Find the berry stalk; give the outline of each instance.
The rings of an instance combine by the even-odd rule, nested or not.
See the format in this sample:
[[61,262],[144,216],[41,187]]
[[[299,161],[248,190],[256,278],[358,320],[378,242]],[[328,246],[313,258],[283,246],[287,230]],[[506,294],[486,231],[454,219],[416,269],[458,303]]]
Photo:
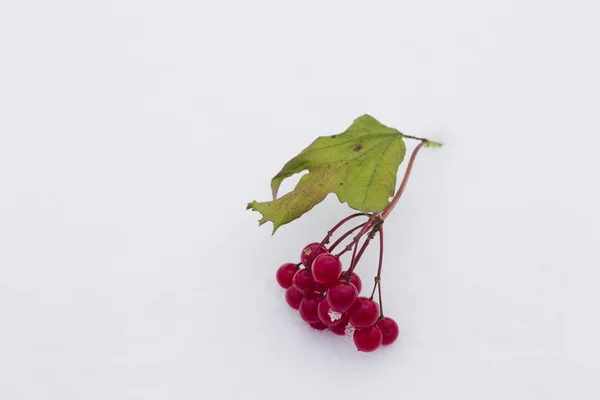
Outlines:
[[382,299],[381,280],[381,276],[383,263],[384,245],[384,241],[383,226],[381,226],[379,232],[379,260],[378,265],[377,274],[374,279],[375,283],[370,297],[372,299],[377,288],[378,292],[378,298],[380,309],[380,319],[384,318],[383,309]]
[[[331,252],[344,240],[350,235],[357,230],[361,228],[368,223],[366,222],[352,228],[348,231],[342,235],[334,243],[330,246],[329,251]],[[346,250],[343,251],[337,255],[338,257],[343,254]]]
[[[334,226],[333,228],[329,230],[327,234],[324,238],[319,244],[315,251],[312,254],[310,261],[311,264],[314,258],[319,252],[325,244],[328,244],[332,235],[344,224],[348,221],[354,218],[361,216],[368,215],[368,214],[360,212],[362,213],[356,213],[349,216],[343,219]],[[310,271],[310,263],[307,267]]]
[[408,182],[412,169],[414,163],[417,155],[421,148],[427,145],[430,142],[426,139],[414,138],[421,141],[412,152],[411,157],[407,165],[407,168],[400,186],[393,199],[384,210],[381,214],[381,218],[384,220],[387,218],[398,202],[404,191]]

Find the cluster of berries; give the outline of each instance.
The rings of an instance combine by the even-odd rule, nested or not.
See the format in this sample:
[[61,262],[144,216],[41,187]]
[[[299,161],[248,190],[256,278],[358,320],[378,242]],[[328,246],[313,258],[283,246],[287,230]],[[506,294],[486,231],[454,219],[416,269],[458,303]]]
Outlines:
[[300,317],[315,329],[322,330],[328,329],[335,334],[351,336],[358,350],[365,352],[371,352],[383,345],[389,345],[397,339],[399,332],[398,326],[394,320],[383,316],[378,303],[373,300],[373,295],[380,279],[378,275],[375,279],[375,286],[371,297],[359,296],[362,288],[361,279],[353,272],[355,261],[348,270],[344,271],[339,256],[329,252],[323,241],[319,243],[311,243],[302,250],[300,264],[286,263],[277,270],[276,277],[280,286],[286,289],[285,297],[289,306],[299,311]]
[[[397,204],[405,189],[417,154],[422,147],[441,147],[440,143],[432,142],[427,139],[400,134],[401,138],[408,138],[420,141],[413,151],[401,183],[392,200],[380,212],[358,212],[343,219],[334,226],[320,243],[311,243],[302,250],[300,264],[288,263],[281,266],[276,273],[278,284],[286,290],[286,301],[293,308],[299,311],[301,318],[316,329],[323,330],[328,329],[336,334],[352,336],[358,351],[371,352],[383,345],[388,345],[397,340],[399,332],[398,326],[394,320],[384,316],[383,309],[381,281],[384,247],[383,223]],[[372,291],[369,297],[359,295],[362,288],[361,280],[354,272],[367,246],[378,234],[379,240],[379,261]],[[329,241],[336,230],[349,221],[366,216],[367,221],[353,227],[347,231],[329,247]],[[344,272],[340,256],[353,249],[352,257],[348,267]],[[353,233],[353,240],[340,252],[333,254],[334,249]],[[284,178],[299,171],[284,172],[290,166],[298,163],[289,162],[277,176]],[[273,221],[276,228],[281,222],[269,218],[263,213],[261,224],[267,220]],[[378,302],[372,300],[377,291]],[[255,201],[247,206],[254,209]],[[273,187],[276,196],[278,184]],[[393,186],[396,181],[388,180]],[[308,147],[301,155],[308,151]],[[382,182],[380,187],[386,186]]]

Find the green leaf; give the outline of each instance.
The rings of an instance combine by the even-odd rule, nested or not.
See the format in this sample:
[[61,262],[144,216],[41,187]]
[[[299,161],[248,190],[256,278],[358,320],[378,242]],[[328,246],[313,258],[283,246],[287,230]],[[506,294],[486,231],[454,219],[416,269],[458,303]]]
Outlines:
[[[335,193],[341,203],[346,202],[351,208],[365,212],[379,212],[383,210],[394,193],[398,168],[404,157],[406,150],[402,135],[398,130],[385,126],[369,115],[363,115],[355,120],[349,128],[341,134],[318,138],[298,155],[289,161],[271,181],[273,200],[266,202],[251,202],[247,208],[260,212],[263,216],[258,225],[272,220],[274,226],[273,233],[281,226],[298,218],[323,200],[330,193]],[[305,170],[310,172],[301,178],[294,190],[277,199],[278,190],[283,180]]]

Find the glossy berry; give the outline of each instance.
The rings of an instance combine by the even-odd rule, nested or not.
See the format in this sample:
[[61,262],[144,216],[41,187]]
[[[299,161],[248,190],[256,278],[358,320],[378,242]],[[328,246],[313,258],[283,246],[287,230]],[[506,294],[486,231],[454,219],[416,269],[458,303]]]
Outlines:
[[286,291],[285,296],[287,304],[294,309],[298,310],[301,302],[304,297],[305,296],[294,287],[295,286],[290,286]]
[[347,314],[346,314],[338,324],[329,328],[331,332],[332,332],[337,335],[344,336],[346,333],[346,327],[348,326],[349,322],[348,323],[349,318]]
[[328,253],[327,249],[323,245],[319,250],[318,254],[315,253],[320,243],[315,242],[308,245],[302,250],[301,255],[301,260],[302,264],[306,267],[310,267],[312,262],[317,255]]
[[[357,289],[358,293],[360,293],[362,289],[362,282],[358,275],[353,272],[352,273],[349,282],[353,284]],[[348,271],[343,271],[341,275],[344,279],[347,272]]]
[[375,350],[381,346],[383,338],[380,329],[376,326],[360,329],[355,330],[353,336],[353,340],[358,350],[364,352],[371,352]]
[[328,253],[318,255],[314,260],[311,267],[312,276],[316,282],[326,285],[330,285],[334,283],[339,279],[342,269],[342,264],[338,257]]
[[326,327],[322,322],[318,321],[320,322],[312,323],[308,324],[314,329],[321,330],[323,330],[327,329],[327,325]]
[[358,293],[360,293],[362,289],[362,283],[360,278],[354,273],[353,272],[350,279],[350,283],[352,283],[357,289]]
[[319,303],[323,297],[315,294],[310,294],[312,295],[305,296],[300,303],[299,310],[301,318],[305,321],[309,323],[315,323],[320,322],[317,311]]
[[313,279],[310,275],[307,269],[299,269],[295,274],[293,278],[293,284],[300,292],[305,293],[312,293],[315,289],[315,283]]
[[319,304],[317,311],[320,320],[325,326],[331,327],[339,324],[344,318],[346,316],[345,313],[335,312],[337,311],[332,310],[326,298],[324,298]]
[[336,311],[343,312],[347,311],[354,303],[358,296],[358,292],[355,286],[350,283],[342,281],[340,281],[330,288],[327,293],[327,298],[328,302],[332,309]]
[[374,301],[365,297],[359,297],[355,303],[352,307],[349,312],[350,317],[349,322],[356,328],[366,328],[374,325],[379,317],[379,308],[378,304]]
[[379,328],[383,336],[382,345],[386,346],[391,344],[396,341],[399,335],[399,328],[396,322],[392,318],[386,317],[377,322],[376,326]]
[[289,288],[292,284],[293,278],[297,271],[296,265],[292,263],[286,263],[281,266],[277,271],[276,276],[277,281],[280,286],[285,289]]

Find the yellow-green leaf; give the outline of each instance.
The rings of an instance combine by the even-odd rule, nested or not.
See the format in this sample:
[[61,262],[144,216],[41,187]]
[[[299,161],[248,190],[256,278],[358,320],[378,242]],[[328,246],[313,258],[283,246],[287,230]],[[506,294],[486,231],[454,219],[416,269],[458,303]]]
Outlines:
[[[398,168],[404,157],[406,150],[402,135],[398,130],[385,126],[369,115],[363,115],[355,120],[347,130],[340,134],[318,138],[298,155],[289,161],[271,181],[273,200],[265,202],[251,202],[247,208],[260,212],[263,216],[259,225],[271,220],[274,225],[273,233],[281,226],[295,220],[318,204],[330,193],[335,193],[341,203],[346,202],[351,208],[365,212],[379,212],[383,210],[394,193]],[[291,176],[306,170],[310,172],[302,177],[293,191],[277,199],[278,190],[282,181]]]

